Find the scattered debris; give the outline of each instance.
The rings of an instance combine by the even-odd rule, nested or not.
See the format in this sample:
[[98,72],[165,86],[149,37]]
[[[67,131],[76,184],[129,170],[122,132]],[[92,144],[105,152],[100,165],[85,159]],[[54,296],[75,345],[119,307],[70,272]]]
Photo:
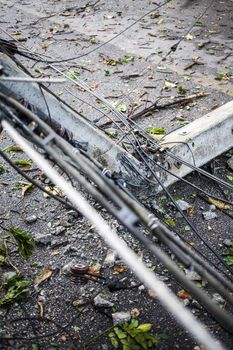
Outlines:
[[187,202],[183,200],[176,200],[176,204],[179,206],[182,211],[187,211],[187,210],[192,208],[192,206]]
[[36,277],[34,282],[34,286],[37,290],[37,288],[39,285],[50,277],[51,277],[51,276],[53,272],[53,270],[47,267],[45,267],[42,271],[40,275]]
[[112,314],[113,321],[114,325],[121,324],[127,322],[131,319],[131,313],[129,312],[116,312]]
[[97,295],[94,299],[94,305],[97,307],[103,307],[110,308],[114,306],[115,305],[111,302],[105,299],[100,295]]

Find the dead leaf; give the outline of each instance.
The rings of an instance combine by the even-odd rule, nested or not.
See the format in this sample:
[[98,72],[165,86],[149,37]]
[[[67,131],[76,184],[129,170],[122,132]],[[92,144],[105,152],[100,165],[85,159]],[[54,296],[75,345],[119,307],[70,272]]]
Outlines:
[[88,272],[88,273],[95,274],[97,276],[101,275],[100,274],[100,267],[97,265],[93,265],[89,267]]
[[193,207],[189,207],[191,208],[187,208],[187,213],[189,217],[193,217],[194,209]]
[[184,290],[180,290],[177,295],[178,295],[179,298],[183,299],[187,299],[191,301],[192,300],[192,296],[187,292]]
[[21,152],[22,150],[22,148],[20,146],[16,145],[12,145],[4,149],[4,151],[11,152],[11,151],[14,152]]
[[16,31],[12,33],[11,34],[11,35],[16,36],[18,36],[22,34],[20,31]]
[[54,256],[60,255],[60,252],[57,250],[53,250],[55,251],[51,252],[52,253],[49,255]]
[[43,318],[44,316],[44,305],[42,301],[38,301],[37,303],[39,307],[40,317]]
[[91,87],[94,91],[95,90],[97,89],[99,84],[97,83],[92,83]]
[[190,33],[185,36],[186,40],[192,40],[193,39],[193,35],[191,35]]
[[165,81],[165,88],[174,88],[178,85],[177,84],[169,81]]
[[210,197],[208,197],[208,201],[212,204],[216,206],[217,208],[226,210],[231,208],[231,205],[227,204],[224,203],[219,200],[214,199]]
[[27,191],[33,188],[33,184],[31,183],[28,184],[22,187],[22,197],[24,197]]
[[[45,189],[49,192],[54,195],[61,196],[63,196],[63,193],[58,187],[54,186],[55,187],[50,186],[46,186]],[[49,198],[50,197],[47,193],[43,193],[43,194],[45,198]]]
[[115,265],[114,267],[114,271],[118,271],[116,272],[121,273],[127,270],[129,268],[125,265]]
[[38,287],[40,284],[51,276],[53,272],[53,270],[50,270],[52,269],[45,267],[47,268],[44,268],[41,274],[35,278],[34,285],[36,287]]

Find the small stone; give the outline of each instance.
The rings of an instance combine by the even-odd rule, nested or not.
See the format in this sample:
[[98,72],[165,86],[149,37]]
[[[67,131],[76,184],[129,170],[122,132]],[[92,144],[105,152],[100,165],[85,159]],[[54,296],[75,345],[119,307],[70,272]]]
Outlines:
[[70,227],[73,225],[71,224],[70,224],[68,220],[67,221],[65,217],[64,220],[63,218],[60,222],[60,225],[64,228]]
[[116,137],[118,133],[116,129],[112,128],[106,128],[105,131],[109,136],[115,138]]
[[111,249],[110,248],[107,252],[107,254],[103,263],[104,266],[112,267],[116,261],[117,254],[116,251],[115,251]]
[[225,301],[221,295],[217,293],[214,293],[212,296],[212,300],[218,304],[224,304]]
[[209,208],[210,208],[210,211],[215,211],[216,210],[216,206],[213,204],[211,204]]
[[204,212],[203,215],[204,219],[206,220],[210,220],[216,218],[217,218],[217,214],[215,212],[211,211],[206,211],[208,212]]
[[228,159],[227,163],[229,168],[232,170],[233,170],[233,157],[229,158],[231,159]]
[[103,298],[102,296],[98,295],[94,298],[94,305],[98,307],[113,307],[114,305],[113,303]]
[[30,224],[36,221],[37,220],[37,216],[35,215],[29,215],[31,216],[27,216],[25,219],[25,222],[29,224]]
[[40,243],[46,245],[50,243],[51,243],[52,239],[52,235],[50,234],[36,234],[34,237],[35,242]]
[[187,278],[193,281],[201,281],[202,279],[200,275],[194,271],[185,270],[186,276]]
[[187,202],[183,200],[177,200],[176,203],[181,209],[182,211],[186,211],[191,208],[193,207]]
[[223,242],[224,245],[228,247],[233,247],[233,240],[227,239],[226,238]]
[[141,291],[145,290],[145,286],[143,285],[142,285],[138,287],[138,290]]
[[148,293],[149,297],[153,299],[156,298],[157,295],[155,291],[151,290],[148,290]]
[[62,270],[64,274],[70,274],[71,272],[71,268],[77,264],[77,261],[74,259],[73,258],[70,262],[63,266]]
[[185,307],[187,307],[190,303],[189,299],[184,299],[182,302]]
[[202,310],[203,308],[202,307],[197,300],[193,299],[191,305],[193,307],[197,309]]
[[62,226],[58,226],[58,228],[57,226],[54,232],[55,235],[59,235],[65,232],[66,230],[66,228]]
[[116,312],[112,314],[113,321],[114,325],[115,325],[127,322],[131,319],[131,315],[130,312]]

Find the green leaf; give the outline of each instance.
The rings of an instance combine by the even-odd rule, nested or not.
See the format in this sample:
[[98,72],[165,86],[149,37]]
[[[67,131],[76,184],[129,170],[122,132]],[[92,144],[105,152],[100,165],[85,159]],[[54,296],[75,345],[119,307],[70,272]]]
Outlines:
[[22,279],[22,275],[18,274],[14,274],[12,277],[7,280],[3,286],[7,290],[5,295],[4,296],[0,301],[0,305],[6,305],[15,301],[23,297],[28,292],[28,288],[27,288],[30,284],[30,282]]
[[0,175],[2,175],[5,171],[5,169],[3,165],[0,165]]
[[19,251],[20,255],[24,258],[27,259],[32,255],[35,245],[32,236],[30,235],[26,232],[21,230],[21,229],[15,227],[11,227],[10,226],[9,231],[13,236],[17,244]]
[[202,27],[206,26],[203,24],[204,23],[200,21],[196,21],[195,24],[195,26]]
[[119,62],[120,61],[116,60],[110,58],[108,59],[107,59],[103,62],[107,65],[116,66]]
[[231,247],[229,248],[225,251],[223,255],[225,255],[224,260],[227,264],[228,265],[230,266],[233,265],[233,247]]
[[169,226],[174,227],[176,226],[176,224],[174,220],[170,218],[168,218],[164,220],[166,221],[166,222]]
[[186,90],[183,86],[179,86],[177,90],[178,93],[182,95],[184,95],[188,92]]
[[5,150],[3,151],[12,152],[10,151],[18,152],[22,151],[22,148],[20,146],[16,145],[12,145],[3,149]]
[[1,255],[0,256],[0,266],[4,264],[5,262],[5,256]]
[[125,113],[127,110],[127,106],[124,104],[122,103],[118,105],[118,110],[123,113]]
[[149,323],[147,324],[143,324],[138,326],[137,329],[142,331],[144,333],[149,332],[151,330],[152,326],[153,325]]
[[162,127],[153,127],[151,128],[146,130],[146,132],[152,135],[164,135],[165,133],[165,129]]
[[224,257],[224,262],[225,260],[226,264],[230,266],[233,265],[233,256],[229,255],[229,256]]
[[114,330],[119,339],[122,339],[127,338],[127,334],[124,332],[118,327],[114,327]]
[[90,42],[93,44],[96,44],[97,42],[96,37],[94,36],[90,38]]
[[107,76],[107,77],[111,75],[109,70],[105,70],[105,76]]
[[116,349],[118,348],[119,343],[114,333],[112,332],[110,332],[108,336],[109,336],[112,346]]
[[26,166],[32,166],[32,163],[30,161],[24,160],[15,160],[14,163],[15,165]]
[[31,349],[32,350],[39,350],[39,346],[37,344],[33,343]]
[[233,183],[233,176],[229,175],[226,176],[226,177],[229,183]]
[[120,63],[126,63],[126,64],[134,61],[134,56],[130,56],[126,55],[121,58],[119,60]]
[[77,71],[71,71],[73,70],[69,71],[66,73],[67,77],[73,80],[76,80],[80,75],[81,74]]
[[125,326],[130,330],[138,327],[138,322],[139,324],[138,320],[134,319],[132,319],[129,325],[127,322],[124,326]]

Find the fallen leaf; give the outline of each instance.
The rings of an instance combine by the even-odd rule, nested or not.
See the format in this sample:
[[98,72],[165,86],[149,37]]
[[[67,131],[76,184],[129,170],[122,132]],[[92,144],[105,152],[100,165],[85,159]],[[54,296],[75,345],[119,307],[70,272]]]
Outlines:
[[47,268],[44,268],[41,274],[35,278],[34,285],[36,287],[38,287],[40,284],[51,276],[53,272],[51,269],[46,267]]
[[121,273],[127,270],[129,268],[125,265],[115,265],[114,267],[114,271],[118,271],[116,272]]
[[173,88],[177,86],[177,84],[169,81],[165,81],[165,88]]
[[165,19],[163,18],[162,18],[156,23],[159,25],[164,24],[165,23]]
[[16,36],[18,36],[22,34],[20,31],[16,31],[12,33],[11,34],[11,35]]
[[30,161],[24,160],[15,160],[14,163],[15,165],[26,166],[30,166],[31,168],[32,164]]
[[22,187],[22,197],[24,197],[27,191],[31,190],[33,188],[33,184],[31,183],[28,184]]
[[11,233],[15,240],[18,247],[18,250],[20,254],[23,258],[28,259],[32,254],[34,250],[35,246],[34,241],[31,235],[26,232],[22,230],[17,227],[10,227],[9,230],[10,234]]
[[95,274],[97,276],[101,275],[100,274],[100,266],[96,265],[93,265],[89,267],[88,272],[88,273]]
[[4,149],[3,151],[12,152],[10,151],[18,152],[22,151],[22,148],[20,146],[16,145],[11,145],[13,146],[10,146]]
[[215,198],[208,197],[209,202],[216,206],[217,208],[226,210],[231,208],[231,205],[223,203],[222,201],[214,199]]
[[193,39],[193,35],[189,34],[188,34],[185,36],[186,40],[192,40]]
[[162,127],[153,127],[151,128],[146,130],[146,132],[152,135],[164,135],[165,131],[166,130]]
[[37,301],[38,307],[39,305],[40,317],[43,318],[44,316],[44,305],[42,301]]
[[189,207],[191,208],[187,208],[187,213],[189,217],[193,217],[194,209],[193,207]]
[[180,290],[177,294],[178,297],[182,299],[187,299],[191,301],[192,299],[192,297],[189,293],[182,289],[183,290]]
[[60,255],[60,252],[57,250],[54,251],[50,253],[52,254],[49,255],[54,256]]
[[[63,192],[57,187],[55,185],[54,187],[50,186],[46,186],[45,189],[50,193],[54,195],[63,196]],[[47,193],[43,193],[44,197],[46,198],[50,197]]]
[[73,80],[76,80],[80,75],[81,74],[77,71],[71,71],[73,70],[69,71],[66,73],[67,77]]

